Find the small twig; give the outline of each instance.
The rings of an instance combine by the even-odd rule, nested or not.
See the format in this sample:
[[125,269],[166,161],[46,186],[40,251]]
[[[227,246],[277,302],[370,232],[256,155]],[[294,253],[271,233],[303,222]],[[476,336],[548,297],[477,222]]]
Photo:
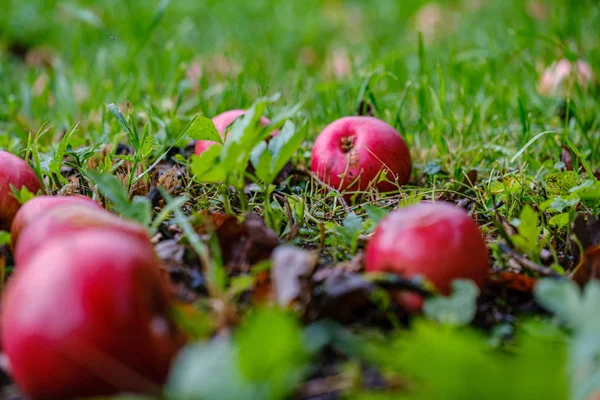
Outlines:
[[538,264],[528,259],[522,255],[509,248],[505,243],[499,243],[499,247],[504,253],[508,255],[516,261],[523,267],[529,270],[537,273],[543,276],[551,277],[562,278],[563,276],[557,272],[547,267]]

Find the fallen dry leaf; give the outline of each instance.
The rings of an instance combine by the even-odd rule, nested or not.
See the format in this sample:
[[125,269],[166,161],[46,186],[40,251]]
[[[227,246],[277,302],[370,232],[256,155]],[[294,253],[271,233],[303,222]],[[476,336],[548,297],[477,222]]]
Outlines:
[[236,273],[248,271],[249,267],[259,262],[267,259],[271,256],[271,252],[279,245],[279,238],[276,233],[267,226],[262,218],[256,214],[252,213],[247,213],[243,222],[240,223],[235,217],[226,217],[215,231],[219,240],[223,264],[228,267],[230,273]]
[[271,280],[274,286],[275,297],[278,304],[286,307],[290,305],[301,296],[307,285],[307,281],[312,273],[319,259],[315,253],[289,245],[285,245],[275,249],[272,255]]

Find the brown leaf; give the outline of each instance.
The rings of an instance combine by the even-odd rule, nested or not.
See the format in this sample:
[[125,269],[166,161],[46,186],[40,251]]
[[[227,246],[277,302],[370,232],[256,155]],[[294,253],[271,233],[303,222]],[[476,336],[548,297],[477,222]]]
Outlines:
[[[575,237],[574,240],[570,238],[569,246],[574,257],[579,260],[573,278],[579,285],[585,285],[589,280],[600,276],[600,221],[592,216],[579,213],[576,217],[572,225],[572,231]],[[579,245],[583,250],[583,254],[580,254]]]
[[466,174],[463,180],[463,185],[464,185],[468,187],[472,187],[476,184],[478,176],[478,171],[474,169],[470,169]]
[[568,147],[564,146],[562,146],[561,155],[561,162],[563,162],[567,171],[573,171],[573,157]]
[[362,116],[374,116],[374,109],[371,103],[368,103],[364,101],[366,100],[361,100],[357,109],[357,115]]
[[494,285],[502,286],[509,289],[527,293],[532,293],[536,283],[537,283],[537,279],[521,274],[507,271],[503,271],[492,275],[489,279],[487,283]]
[[317,297],[315,306],[320,316],[342,322],[347,322],[360,320],[364,315],[365,308],[372,306],[371,295],[375,289],[375,285],[363,279],[361,275],[338,269],[319,270],[319,274],[315,275],[315,281],[324,277]]
[[250,266],[267,259],[271,256],[271,252],[279,245],[279,238],[275,232],[267,227],[263,219],[258,215],[251,213],[247,213],[244,221],[240,223],[236,218],[232,217],[226,218],[216,230],[219,241],[223,263],[229,268],[231,273],[247,271]]
[[271,279],[274,285],[276,301],[281,305],[287,307],[300,297],[307,286],[307,281],[317,264],[318,258],[315,253],[289,245],[277,247],[272,255]]
[[180,244],[178,239],[168,239],[160,242],[155,245],[155,251],[169,275],[172,290],[177,298],[181,301],[188,303],[195,301],[200,294],[206,294],[205,280],[199,265],[190,264],[189,260],[195,260],[195,257],[185,257],[188,250],[184,245]]

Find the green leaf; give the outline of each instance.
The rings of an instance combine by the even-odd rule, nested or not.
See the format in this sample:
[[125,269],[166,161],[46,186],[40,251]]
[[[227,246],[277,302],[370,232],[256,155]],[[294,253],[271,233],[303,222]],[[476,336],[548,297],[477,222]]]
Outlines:
[[23,204],[35,197],[36,194],[29,191],[27,187],[23,186],[22,186],[20,190],[16,188],[11,184],[10,186],[12,193],[13,197],[17,199],[20,204]]
[[60,178],[62,178],[61,172],[61,168],[63,163],[63,159],[68,146],[73,135],[77,130],[79,124],[75,124],[67,131],[58,144],[57,149],[54,155],[51,159],[48,166],[49,170],[55,174]]
[[150,155],[156,150],[160,149],[162,147],[158,141],[150,134],[146,134],[148,135],[145,135],[144,141],[141,147],[140,152],[142,158],[148,157]]
[[218,144],[211,146],[208,149],[198,156],[192,156],[191,169],[192,173],[194,174],[196,179],[202,182],[224,182],[227,176],[227,172],[223,164],[219,162],[222,146]]
[[550,310],[560,319],[572,328],[578,331],[596,331],[600,333],[600,309],[597,304],[600,304],[600,282],[593,280],[588,283],[582,292],[577,284],[572,281],[552,279],[547,278],[539,280],[535,287],[534,294],[537,300],[541,305]]
[[122,128],[126,133],[129,141],[136,151],[138,151],[140,147],[139,138],[134,129],[130,127],[125,118],[118,108],[113,102],[107,105],[108,108],[115,117],[119,123]]
[[234,344],[226,338],[221,337],[206,343],[200,343],[190,344],[181,351],[172,368],[167,386],[167,392],[170,398],[181,400],[226,400],[259,399],[260,392],[250,383],[245,381],[240,371],[236,366],[236,349]]
[[427,317],[443,324],[460,326],[469,324],[474,319],[477,309],[476,301],[479,294],[479,289],[472,281],[466,280],[458,279],[452,282],[452,287],[453,291],[450,297],[439,296],[426,300],[424,307],[424,312]]
[[[549,325],[543,322],[529,322],[515,333],[513,341],[507,349],[495,349],[490,346],[488,338],[477,330],[464,327],[443,326],[428,320],[415,320],[410,330],[382,339],[378,337],[346,335],[332,339],[333,344],[383,370],[391,377],[394,372],[404,384],[401,390],[389,393],[389,399],[429,400],[433,399],[456,400],[478,400],[535,399],[542,398],[564,400],[568,399],[568,377],[566,373],[566,352],[564,337],[555,331],[543,328]],[[372,399],[373,391],[357,396],[347,396],[351,398]]]
[[8,232],[0,230],[0,246],[9,245],[11,242],[11,234]]
[[567,212],[559,214],[558,214],[554,216],[548,221],[550,225],[555,227],[562,228],[567,227],[571,222],[571,213]]
[[595,200],[600,199],[600,181],[594,180],[584,180],[580,185],[573,187],[570,191],[570,193],[574,194],[584,200]]
[[600,363],[599,359],[600,351],[600,305],[600,282],[593,280],[588,283],[582,292],[577,284],[571,281],[551,279],[546,278],[538,281],[534,293],[537,301],[543,306],[554,313],[559,319],[573,330],[573,334],[570,340],[569,354],[570,358],[569,363],[572,390],[571,399],[590,399],[592,394],[600,390]]
[[258,101],[242,116],[235,120],[227,137],[223,146],[221,157],[221,161],[229,171],[240,173],[246,169],[252,150],[260,143],[262,130],[260,126],[260,119],[264,112],[267,104],[263,101]]
[[287,121],[280,132],[269,142],[268,149],[272,156],[270,175],[271,180],[267,183],[272,183],[275,178],[300,147],[304,139],[304,136],[301,131],[296,130],[293,122]]
[[572,195],[564,198],[560,196],[556,196],[544,202],[540,205],[540,209],[543,211],[559,212],[560,213],[566,209],[570,209],[576,206],[581,200],[577,197]]
[[264,183],[271,184],[286,164],[297,151],[302,143],[304,138],[302,134],[296,131],[294,125],[291,121],[287,121],[281,131],[270,141],[268,145],[264,142],[262,142],[254,148],[251,155],[251,159],[257,175]]
[[372,220],[374,224],[378,224],[389,212],[389,211],[383,208],[381,208],[368,204],[363,207],[368,217]]
[[236,334],[235,338],[239,348],[239,366],[244,377],[251,381],[260,382],[267,382],[276,387],[277,393],[283,393],[291,388],[285,388],[287,382],[291,379],[297,380],[302,374],[309,355],[307,351],[300,323],[290,314],[281,310],[257,310],[249,318],[245,327]]
[[343,227],[350,237],[354,237],[358,236],[362,232],[363,222],[361,218],[357,214],[350,212],[345,218],[343,222]]
[[247,400],[274,400],[287,398],[306,375],[308,364],[312,355],[308,345],[300,323],[290,314],[277,310],[258,310],[253,313],[242,327],[238,329],[232,337],[220,337],[206,343],[188,345],[180,354],[172,369],[167,388],[168,395],[179,400]]
[[223,143],[222,137],[217,130],[212,120],[203,116],[196,114],[190,122],[186,126],[183,131],[183,134],[188,136],[195,140],[208,140],[213,141],[219,143]]
[[268,150],[267,142],[261,142],[255,147],[251,153],[251,157],[250,158],[255,170],[255,173],[260,180],[266,183],[271,183],[271,165],[273,160],[271,154]]
[[512,223],[518,227],[518,234],[511,237],[511,239],[518,248],[534,259],[538,257],[537,251],[540,232],[538,225],[538,215],[529,205],[525,205],[521,211],[519,219]]
[[126,189],[119,179],[115,175],[105,174],[88,169],[85,173],[95,185],[100,193],[110,200],[112,207],[116,212],[125,217],[136,221],[147,227],[150,222],[152,214],[151,205],[147,198],[136,196],[131,203]]
[[152,208],[150,200],[148,198],[140,196],[135,196],[126,212],[123,215],[131,219],[135,220],[144,226],[148,227],[152,219]]

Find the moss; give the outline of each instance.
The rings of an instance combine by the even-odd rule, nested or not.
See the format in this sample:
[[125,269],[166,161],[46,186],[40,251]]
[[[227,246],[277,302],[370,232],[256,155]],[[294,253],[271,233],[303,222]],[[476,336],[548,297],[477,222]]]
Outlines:
[[581,179],[578,173],[574,171],[564,171],[562,172],[558,172],[552,173],[547,176],[545,180],[545,186],[548,197],[561,196],[565,196],[569,194],[571,189],[581,183]]

